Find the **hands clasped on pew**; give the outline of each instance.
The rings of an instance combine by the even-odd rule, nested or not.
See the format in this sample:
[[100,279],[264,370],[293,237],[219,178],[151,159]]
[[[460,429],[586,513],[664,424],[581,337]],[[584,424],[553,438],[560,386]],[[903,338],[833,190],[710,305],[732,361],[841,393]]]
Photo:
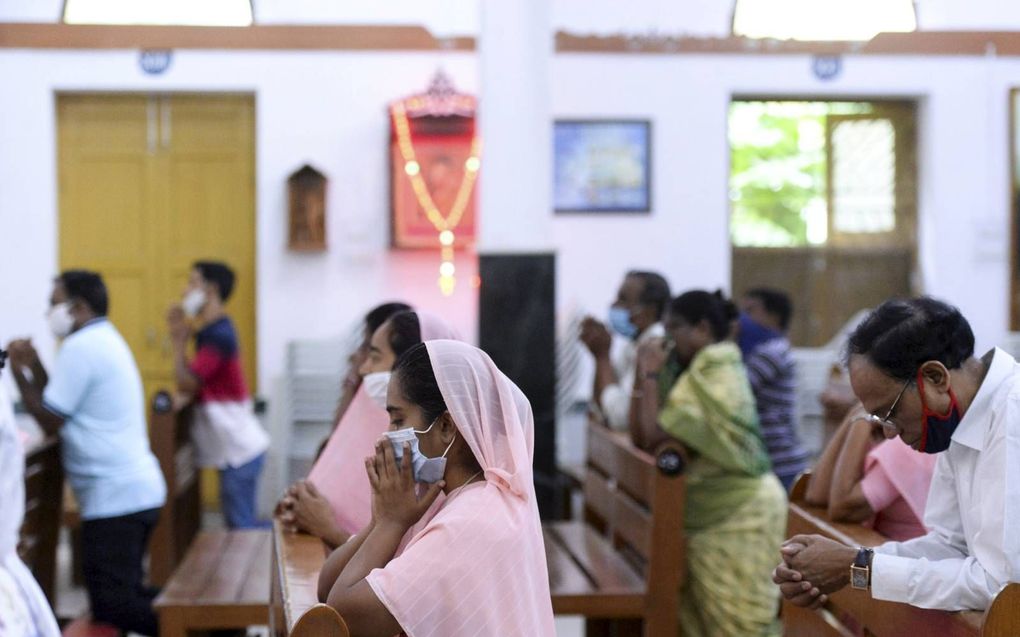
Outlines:
[[818,608],[825,604],[829,594],[841,589],[849,584],[849,564],[853,563],[858,551],[853,548],[817,535],[796,535],[784,542],[781,549],[783,560],[773,572],[773,580],[780,588],[784,596],[794,604],[811,608]]

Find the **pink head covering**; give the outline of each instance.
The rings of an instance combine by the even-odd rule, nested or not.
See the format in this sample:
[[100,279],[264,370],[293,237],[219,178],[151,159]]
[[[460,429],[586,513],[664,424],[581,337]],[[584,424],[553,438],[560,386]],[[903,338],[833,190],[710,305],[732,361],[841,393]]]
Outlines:
[[520,390],[501,372],[483,351],[461,342],[434,339],[425,342],[437,382],[451,416],[484,471],[485,481],[472,483],[450,492],[446,499],[434,506],[405,536],[397,555],[383,568],[373,570],[365,579],[409,637],[473,637],[477,635],[500,635],[504,637],[554,637],[555,632],[543,538],[532,479],[533,421],[531,406]]
[[443,339],[460,341],[462,339],[458,331],[437,315],[426,311],[414,311],[418,318],[422,342],[427,341]]
[[439,387],[453,420],[484,471],[485,478],[518,497],[528,501],[534,501],[534,487],[532,475],[532,464],[534,440],[534,421],[530,403],[518,387],[501,372],[486,353],[479,349],[461,342],[434,340],[425,343]]
[[871,450],[865,457],[864,468],[866,476],[877,466],[881,467],[891,484],[906,503],[917,520],[923,522],[926,504],[937,456],[916,451],[897,437],[883,441]]

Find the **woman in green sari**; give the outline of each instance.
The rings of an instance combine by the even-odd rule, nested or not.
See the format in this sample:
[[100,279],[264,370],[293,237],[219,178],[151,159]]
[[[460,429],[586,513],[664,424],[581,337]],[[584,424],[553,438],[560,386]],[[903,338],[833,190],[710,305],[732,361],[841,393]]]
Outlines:
[[786,522],[786,495],[774,474],[759,430],[753,394],[736,344],[728,340],[736,309],[719,294],[697,290],[684,293],[671,302],[665,324],[673,345],[672,355],[684,368],[663,401],[658,385],[662,366],[671,353],[662,343],[650,343],[639,350],[634,395],[637,416],[632,420],[634,443],[648,449],[671,437],[681,442],[689,453],[684,534],[687,542],[688,574],[679,598],[681,624],[684,637],[766,637],[781,633],[777,615],[779,595],[771,580],[775,548],[782,543]]

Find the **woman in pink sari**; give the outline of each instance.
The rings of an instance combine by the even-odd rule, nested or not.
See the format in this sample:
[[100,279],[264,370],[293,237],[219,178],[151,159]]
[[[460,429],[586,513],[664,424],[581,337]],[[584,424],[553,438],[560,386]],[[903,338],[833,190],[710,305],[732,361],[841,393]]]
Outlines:
[[868,414],[858,402],[848,413],[814,468],[805,497],[809,505],[826,506],[830,519],[842,522],[860,522],[893,540],[903,541],[926,534],[923,517],[935,463],[936,456],[915,451],[898,438],[886,440],[868,419]]
[[423,340],[460,338],[457,332],[438,317],[426,312],[402,311],[394,314],[379,326],[372,335],[359,369],[361,383],[306,479],[292,486],[281,503],[281,519],[294,530],[300,530],[319,537],[332,547],[338,546],[367,524],[371,516],[370,487],[363,465],[363,458],[374,452],[375,441],[387,430],[389,420],[385,410],[386,391],[391,370],[398,356]]
[[534,422],[530,405],[522,393],[480,349],[455,341],[429,341],[408,351],[397,363],[386,399],[392,427],[365,465],[372,487],[372,522],[329,558],[320,575],[319,596],[342,614],[354,636],[464,637],[482,635],[549,637],[555,635],[544,547],[532,476]]

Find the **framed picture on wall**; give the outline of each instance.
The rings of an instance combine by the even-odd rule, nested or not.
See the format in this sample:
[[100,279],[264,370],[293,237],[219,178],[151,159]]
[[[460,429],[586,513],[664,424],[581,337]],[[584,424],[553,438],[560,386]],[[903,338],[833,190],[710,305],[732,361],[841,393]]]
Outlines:
[[651,211],[651,123],[647,120],[557,120],[554,124],[553,142],[554,146],[554,208],[556,213],[646,213]]

